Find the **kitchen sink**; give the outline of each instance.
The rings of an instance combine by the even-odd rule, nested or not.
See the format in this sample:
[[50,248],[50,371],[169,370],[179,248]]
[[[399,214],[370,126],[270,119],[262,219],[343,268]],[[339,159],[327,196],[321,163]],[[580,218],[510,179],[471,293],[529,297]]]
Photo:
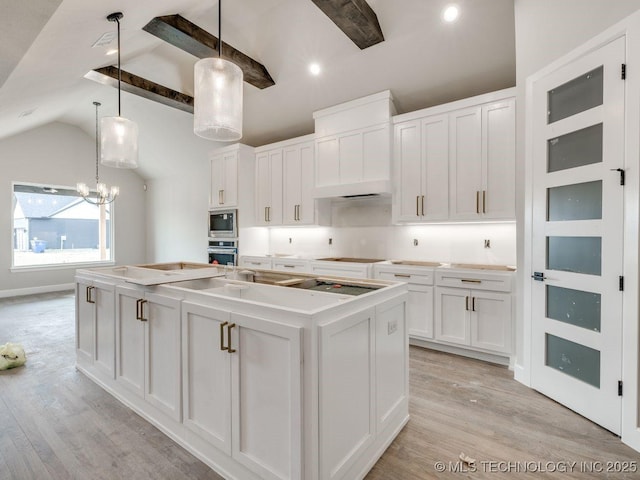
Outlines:
[[460,264],[456,263],[451,265],[451,267],[458,268],[473,269],[484,270],[507,271],[516,271],[515,267],[503,265],[494,265],[472,264]]
[[339,257],[331,257],[327,258],[320,258],[316,260],[321,261],[345,262],[357,263],[376,263],[384,261],[383,259],[375,259],[361,258]]
[[438,262],[423,261],[401,260],[393,260],[390,264],[397,265],[413,266],[434,267],[438,267],[442,265],[442,263]]

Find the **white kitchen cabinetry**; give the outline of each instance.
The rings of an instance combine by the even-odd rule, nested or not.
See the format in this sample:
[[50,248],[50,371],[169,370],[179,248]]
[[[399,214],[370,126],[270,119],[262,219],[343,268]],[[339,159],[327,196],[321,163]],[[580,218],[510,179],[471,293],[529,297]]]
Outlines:
[[319,198],[391,192],[390,172],[391,148],[391,133],[390,120],[395,111],[390,91],[385,91],[314,112],[316,138],[315,143],[315,182],[314,197]]
[[310,271],[310,264],[309,260],[303,259],[282,257],[272,258],[272,269],[276,271],[294,272],[307,273]]
[[481,219],[492,220],[515,219],[515,100],[512,98],[450,113],[450,220],[476,220]]
[[310,262],[310,272],[317,275],[335,276],[339,277],[358,278],[372,278],[372,263],[366,263],[327,261],[318,260]]
[[240,267],[261,269],[265,269],[267,270],[272,269],[272,257],[262,256],[245,256],[240,256],[239,265]]
[[238,151],[227,151],[225,152],[217,152],[210,156],[211,174],[211,184],[209,204],[210,208],[229,207],[237,207],[238,191],[237,179],[238,171]]
[[512,326],[513,322],[511,289],[513,276],[511,273],[490,273],[445,269],[436,271],[435,341],[458,345],[497,354],[511,355],[512,351]]
[[[182,312],[184,423],[186,427],[254,472],[264,479],[287,479],[300,478],[302,474],[302,415],[301,354],[302,328],[286,325],[220,310],[185,301]],[[261,408],[267,403],[268,409]]]
[[180,356],[180,300],[148,292],[136,287],[119,285],[116,288],[116,381],[172,418],[179,421],[181,417],[180,364],[178,360]]
[[408,333],[411,338],[422,340],[433,340],[434,286],[434,267],[426,267],[406,266],[390,264],[375,264],[374,269],[374,277],[385,280],[408,282],[409,298],[407,304],[407,315]]
[[95,280],[79,280],[76,284],[76,349],[78,361],[87,365],[92,365],[97,374],[109,379],[113,380],[115,376],[115,323],[114,319],[115,297],[115,285]]
[[256,154],[256,224],[265,226],[282,224],[282,186],[283,188],[282,152],[281,148]]
[[314,177],[314,135],[304,136],[256,148],[256,223],[263,226],[328,224],[330,211],[324,203],[316,201],[313,197]]
[[447,220],[449,212],[448,207],[448,170],[449,162],[448,115],[437,115],[430,117],[397,123],[394,128],[394,148],[396,193],[393,207],[395,222],[415,222]]

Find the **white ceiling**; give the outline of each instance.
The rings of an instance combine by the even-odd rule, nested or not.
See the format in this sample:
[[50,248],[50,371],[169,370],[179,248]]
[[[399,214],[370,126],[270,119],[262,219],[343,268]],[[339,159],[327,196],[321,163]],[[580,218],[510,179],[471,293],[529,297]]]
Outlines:
[[[277,85],[261,90],[244,83],[244,143],[255,146],[313,132],[312,111],[387,89],[391,90],[399,113],[405,112],[515,85],[515,44],[513,0],[453,0],[461,9],[460,19],[452,24],[442,23],[441,14],[449,0],[367,0],[377,15],[385,37],[384,42],[361,51],[309,0],[227,0],[223,2],[222,39],[265,65]],[[121,27],[123,69],[185,93],[193,95],[193,65],[197,59],[143,31],[142,27],[153,17],[177,13],[217,36],[217,1],[213,0],[91,0],[30,0],[26,2],[0,0],[0,138],[56,120],[78,125],[92,135],[94,128],[93,100],[102,101],[101,115],[116,114],[116,91],[82,78],[89,70],[116,63],[116,58],[105,54],[110,47],[91,48],[103,33],[115,31],[116,25],[107,21],[105,16],[114,11],[124,11]],[[133,101],[129,94],[123,93],[122,114],[134,120],[150,116],[127,108],[145,109],[149,101]],[[311,60],[320,63],[324,71],[317,77],[310,76],[306,67]],[[149,105],[149,112],[158,112],[158,107]],[[144,170],[145,176],[154,174],[151,168]]]

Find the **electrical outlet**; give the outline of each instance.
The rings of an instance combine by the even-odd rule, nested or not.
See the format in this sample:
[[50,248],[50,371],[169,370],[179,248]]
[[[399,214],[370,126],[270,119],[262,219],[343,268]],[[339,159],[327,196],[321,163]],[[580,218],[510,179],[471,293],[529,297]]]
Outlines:
[[331,245],[333,244],[333,239],[331,238],[328,239],[328,244]]
[[418,243],[418,239],[413,239],[413,244],[414,246],[418,246],[419,242]]
[[490,239],[485,239],[484,242],[484,248],[486,249],[491,248],[491,243]]
[[392,320],[388,322],[388,335],[390,335],[397,331],[398,327],[398,321],[396,320]]

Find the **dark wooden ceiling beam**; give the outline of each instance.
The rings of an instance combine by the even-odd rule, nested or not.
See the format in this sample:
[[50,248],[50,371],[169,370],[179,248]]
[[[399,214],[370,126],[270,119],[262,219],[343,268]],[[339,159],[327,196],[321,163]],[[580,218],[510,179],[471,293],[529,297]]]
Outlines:
[[[169,15],[154,18],[142,28],[147,32],[199,58],[218,57],[218,38],[179,15]],[[240,67],[244,75],[244,81],[261,89],[274,85],[275,83],[265,67],[260,63],[222,41],[222,58],[232,62]]]
[[[193,113],[193,97],[156,83],[123,70],[121,88],[122,90],[159,103],[191,113]],[[99,83],[117,88],[118,84],[118,69],[114,65],[101,68],[88,72],[84,77]]]
[[314,4],[321,9],[361,50],[381,42],[385,40],[376,15],[369,5],[366,0],[312,0]]

